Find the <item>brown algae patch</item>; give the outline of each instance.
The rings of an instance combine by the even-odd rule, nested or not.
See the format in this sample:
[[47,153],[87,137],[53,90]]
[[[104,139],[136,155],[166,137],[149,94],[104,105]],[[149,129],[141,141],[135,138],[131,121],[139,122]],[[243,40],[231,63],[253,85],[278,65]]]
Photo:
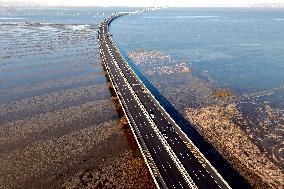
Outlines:
[[229,90],[223,89],[219,89],[214,91],[214,95],[216,98],[223,99],[227,99],[228,97],[233,96],[233,93]]
[[284,184],[283,177],[284,179],[284,172],[268,159],[242,130],[233,122],[233,118],[241,116],[240,112],[236,108],[236,104],[229,104],[225,106],[214,106],[197,109],[189,108],[186,111],[187,117],[193,124],[197,125],[202,135],[222,153],[222,154],[233,166],[237,170],[245,177],[254,188],[274,188],[279,187]]
[[13,88],[0,91],[0,94],[3,96],[7,96],[13,94],[13,95],[23,93],[32,93],[33,91],[40,90],[45,90],[55,88],[59,88],[68,85],[73,85],[77,83],[85,83],[89,81],[91,81],[100,77],[102,77],[102,74],[100,73],[98,74],[92,74],[82,77],[75,77],[53,80],[49,80],[45,82],[37,83],[30,85],[26,86],[22,86],[14,87]]
[[92,188],[147,188],[152,189],[156,188],[153,182],[151,177],[149,176],[147,168],[144,163],[143,159],[139,157],[133,158],[131,149],[126,152],[119,154],[113,158],[109,159],[96,169],[92,170],[87,170],[80,174],[76,178],[72,178],[72,180],[65,182],[61,187],[65,189]]
[[[13,121],[1,125],[0,130],[0,150],[10,148],[9,145],[14,143],[17,144],[17,142],[22,141],[20,145],[22,145],[24,141],[30,139],[35,140],[42,132],[46,134],[42,134],[45,138],[53,132],[61,130],[65,130],[65,134],[69,130],[75,129],[76,125],[70,128],[69,127],[74,123],[81,123],[77,126],[84,127],[88,123],[98,123],[110,120],[112,119],[112,115],[115,114],[114,110],[112,109],[112,105],[111,101],[107,100],[101,100],[99,101],[94,101],[79,105],[80,106],[73,106],[62,110],[58,110],[54,112],[48,112],[43,114],[35,115],[31,117]],[[96,117],[92,117],[93,114],[96,114]]]
[[239,127],[247,133],[254,143],[258,145],[263,152],[277,165],[284,171],[284,154],[283,150],[284,146],[283,144],[284,138],[284,114],[283,110],[277,108],[273,108],[269,102],[267,102],[261,105],[258,104],[257,101],[245,101],[238,104],[237,108],[243,115],[239,118],[235,118],[234,122],[239,125]]
[[[54,172],[58,172],[58,174],[64,170],[72,167],[80,162],[84,156],[83,154],[91,153],[91,150],[98,144],[106,140],[114,134],[123,134],[114,120],[100,125],[92,125],[86,128],[76,130],[68,134],[47,140],[36,142],[22,149],[18,149],[6,154],[0,154],[0,170],[3,175],[0,177],[1,185],[11,188],[22,186],[28,187],[27,183],[31,180],[38,178],[39,182],[45,182],[40,180],[45,177],[42,176],[55,177]],[[32,185],[37,183],[31,183]]]
[[135,60],[135,63],[139,66],[141,66],[144,71],[147,75],[163,74],[182,73],[186,73],[190,72],[190,68],[187,66],[185,62],[181,61],[177,61],[170,56],[165,54],[160,51],[156,50],[151,51],[141,50],[138,50],[128,53],[128,55],[131,59]]
[[[105,87],[105,84],[96,84],[98,85],[83,86],[76,88],[49,93],[44,94],[37,96],[19,100],[14,102],[0,105],[0,117],[2,120],[0,123],[13,118],[15,120],[19,116],[23,116],[25,114],[34,114],[37,112],[51,111],[51,109],[57,109],[61,107],[68,106],[73,103],[79,102],[83,100],[87,100],[90,101],[99,99],[102,97],[106,97],[108,92]],[[18,111],[18,116],[14,113]]]

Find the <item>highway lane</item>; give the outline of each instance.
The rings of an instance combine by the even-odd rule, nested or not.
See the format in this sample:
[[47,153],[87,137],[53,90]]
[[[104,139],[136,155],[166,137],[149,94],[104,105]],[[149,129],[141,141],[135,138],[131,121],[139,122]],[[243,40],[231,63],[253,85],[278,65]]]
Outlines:
[[131,110],[128,114],[130,114],[138,127],[140,133],[145,140],[144,140],[151,155],[155,162],[160,174],[161,174],[164,181],[169,188],[187,188],[189,187],[180,172],[176,167],[174,163],[166,150],[162,146],[161,142],[157,138],[155,133],[151,126],[151,124],[142,112],[143,112],[140,107],[134,99],[130,89],[127,87],[127,83],[125,82],[120,74],[120,70],[115,67],[115,64],[112,59],[111,55],[106,46],[104,42],[102,42],[102,47],[104,51],[109,53],[104,55],[107,62],[113,78],[120,92],[123,96],[125,104],[128,108],[126,109]]
[[[126,79],[128,83],[131,87],[147,111],[151,116],[154,123],[163,134],[165,139],[170,146],[173,150],[178,158],[185,168],[188,173],[190,177],[199,188],[228,188],[226,183],[223,183],[223,180],[219,178],[219,176],[214,175],[214,173],[212,177],[212,172],[204,162],[200,162],[188,147],[182,139],[172,127],[172,120],[168,116],[163,113],[163,111],[144,87],[140,83],[135,76],[134,72],[129,67],[126,61],[122,57],[113,43],[110,39],[108,32],[109,19],[105,21],[99,32],[105,35],[105,37],[100,39],[104,50],[110,53],[111,58],[108,58],[107,62],[111,61],[113,58],[119,67],[119,70]],[[132,115],[136,116],[141,114],[141,109],[140,112],[135,109],[136,108],[135,103],[132,96],[128,96],[127,93],[123,93],[123,96],[126,96],[130,110]],[[146,141],[149,140],[155,143],[156,140],[153,141],[151,136],[157,137],[155,131],[150,131],[149,128],[151,128],[151,124],[140,128],[142,134],[145,132],[149,134],[143,135],[146,137]],[[157,154],[157,146],[160,152],[162,148],[158,144],[151,153]],[[149,146],[148,148],[152,148],[154,146]],[[129,103],[129,98],[132,100]],[[167,177],[166,180],[171,179]],[[161,167],[164,169],[164,165]],[[162,153],[167,153],[167,151]],[[139,120],[136,121],[139,123]]]

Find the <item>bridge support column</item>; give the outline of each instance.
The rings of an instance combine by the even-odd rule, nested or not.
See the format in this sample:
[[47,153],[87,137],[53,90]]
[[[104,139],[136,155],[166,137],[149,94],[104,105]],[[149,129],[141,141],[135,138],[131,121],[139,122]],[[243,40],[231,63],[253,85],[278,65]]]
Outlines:
[[115,91],[113,86],[111,82],[108,82],[108,86],[112,97],[116,97],[116,91]]

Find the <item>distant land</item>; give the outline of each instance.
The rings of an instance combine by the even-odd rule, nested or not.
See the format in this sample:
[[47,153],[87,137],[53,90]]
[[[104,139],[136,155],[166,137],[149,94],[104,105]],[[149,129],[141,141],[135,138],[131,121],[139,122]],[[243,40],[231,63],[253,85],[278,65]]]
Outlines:
[[[10,0],[0,0],[0,7],[49,7],[109,7],[107,6],[102,6],[104,5],[93,3],[95,4],[85,5],[69,4],[63,3],[61,4],[59,3],[55,5],[47,3],[47,1],[41,2],[43,1],[38,2],[32,1],[28,1],[22,2],[24,1]],[[251,3],[247,2],[249,3],[237,5],[219,4],[221,3],[212,4],[208,4],[208,6],[201,5],[185,6],[183,7],[245,7],[250,8],[248,7],[259,8],[284,8],[284,2],[278,2],[258,3]],[[162,5],[158,7],[174,7],[176,6],[172,6]],[[142,6],[137,6],[129,5],[129,7],[140,7]],[[108,6],[111,7],[117,7],[117,5],[112,5],[114,6]],[[128,7],[123,4],[122,7]],[[146,5],[145,3],[145,7],[150,7]]]

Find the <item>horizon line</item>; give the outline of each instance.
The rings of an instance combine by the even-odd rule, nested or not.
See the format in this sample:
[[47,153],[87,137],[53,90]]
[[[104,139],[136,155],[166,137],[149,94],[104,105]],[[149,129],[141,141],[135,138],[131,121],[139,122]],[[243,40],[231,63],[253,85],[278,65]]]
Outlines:
[[233,6],[221,5],[201,6],[142,6],[122,5],[123,6],[115,5],[104,6],[100,5],[55,5],[37,5],[33,4],[27,5],[16,5],[8,4],[0,5],[0,7],[20,7],[25,8],[29,7],[34,8],[96,8],[94,7],[101,8],[146,8],[284,8],[284,2],[283,4],[263,5],[247,5]]

